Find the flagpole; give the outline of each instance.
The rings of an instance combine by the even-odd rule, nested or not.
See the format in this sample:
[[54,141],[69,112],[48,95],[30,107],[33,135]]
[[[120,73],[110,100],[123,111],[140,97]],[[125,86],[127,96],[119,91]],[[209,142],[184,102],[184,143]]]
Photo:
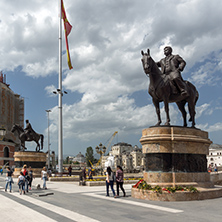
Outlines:
[[58,172],[61,173],[63,172],[63,135],[62,116],[62,2],[63,1],[59,0],[59,70],[58,93],[58,100],[59,116],[58,135],[58,165],[59,167]]

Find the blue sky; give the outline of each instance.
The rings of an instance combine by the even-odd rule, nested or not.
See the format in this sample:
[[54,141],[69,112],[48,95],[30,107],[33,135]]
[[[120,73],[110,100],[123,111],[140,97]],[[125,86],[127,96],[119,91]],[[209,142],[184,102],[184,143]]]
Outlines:
[[[63,89],[69,93],[63,96],[63,146],[63,155],[75,155],[80,152],[84,153],[88,146],[96,147],[100,142],[106,143],[114,132],[118,130],[118,136],[112,142],[126,142],[140,147],[141,130],[155,124],[157,119],[152,101],[147,91],[149,81],[142,69],[140,51],[150,48],[153,59],[157,61],[164,57],[163,48],[167,45],[173,46],[173,54],[178,54],[184,58],[187,64],[182,74],[183,78],[192,82],[198,89],[200,96],[197,104],[196,127],[209,132],[210,139],[215,143],[222,144],[222,123],[221,119],[222,103],[221,85],[222,55],[221,41],[222,37],[222,11],[222,0],[196,0],[162,0],[156,1],[146,0],[113,0],[107,1],[89,0],[64,0],[67,16],[73,28],[69,36],[70,53],[73,66],[73,70],[68,70],[66,54],[63,55]],[[51,149],[57,153],[58,124],[58,97],[51,92],[58,87],[58,1],[54,0],[1,0],[0,5],[0,68],[7,77],[7,82],[12,90],[25,98],[25,119],[29,119],[34,129],[45,136],[45,152],[47,149],[47,118],[46,109],[51,109],[50,118],[50,135]],[[182,120],[175,104],[170,104],[171,125],[182,125]],[[34,150],[35,144],[28,143],[29,150]],[[164,123],[165,115],[161,104],[161,114]],[[64,37],[63,39],[63,50],[65,50]]]

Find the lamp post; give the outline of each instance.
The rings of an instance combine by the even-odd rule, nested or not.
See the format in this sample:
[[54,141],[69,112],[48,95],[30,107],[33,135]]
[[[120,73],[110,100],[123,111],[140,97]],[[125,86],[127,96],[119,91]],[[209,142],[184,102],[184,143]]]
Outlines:
[[49,125],[49,112],[50,114],[51,110],[44,110],[46,111],[48,115],[47,114],[48,120],[48,161],[47,159],[48,170],[50,167],[50,140]]
[[61,173],[63,172],[63,133],[62,116],[62,101],[63,91],[66,95],[67,93],[68,92],[60,90],[62,89],[62,82],[61,75],[59,75],[59,89],[56,90],[58,91],[53,91],[54,94],[58,94],[58,100],[59,116],[58,121],[59,119],[58,130],[58,165],[59,167],[58,172]]
[[102,157],[105,152],[106,152],[106,148],[101,142],[98,147],[97,145],[96,149],[95,147],[97,153],[100,154],[100,161],[101,163],[100,162],[101,166],[101,176],[102,174]]

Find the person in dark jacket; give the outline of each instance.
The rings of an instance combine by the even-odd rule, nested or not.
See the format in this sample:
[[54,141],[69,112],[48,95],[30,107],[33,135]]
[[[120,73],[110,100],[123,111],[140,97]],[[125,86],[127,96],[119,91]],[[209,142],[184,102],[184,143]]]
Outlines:
[[114,198],[115,196],[115,192],[113,188],[114,178],[114,174],[109,166],[108,168],[107,166],[106,179],[106,196],[109,196],[109,186],[110,186],[113,193]]
[[183,71],[186,64],[186,62],[178,55],[173,55],[172,53],[172,49],[170,46],[166,46],[164,49],[164,53],[166,57],[162,59],[158,62],[156,63],[158,67],[162,67],[161,68],[162,73],[166,75],[170,81],[171,82],[174,84],[181,94],[183,96],[187,96],[188,94],[186,85],[183,79],[182,80],[181,72]]
[[117,167],[116,176],[116,180],[117,192],[117,196],[119,196],[119,187],[120,187],[123,193],[124,198],[126,195],[125,191],[123,187],[123,182],[124,182],[123,178],[124,180],[124,175],[122,167],[118,165]]
[[12,189],[13,178],[12,180],[13,173],[10,168],[9,166],[5,169],[7,169],[6,175],[6,179],[5,192],[7,192],[8,185],[9,185],[9,189],[10,193]]

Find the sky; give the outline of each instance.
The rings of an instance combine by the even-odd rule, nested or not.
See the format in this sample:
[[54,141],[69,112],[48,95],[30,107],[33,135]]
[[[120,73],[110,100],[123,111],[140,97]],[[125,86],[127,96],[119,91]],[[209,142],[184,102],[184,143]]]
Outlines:
[[[157,121],[155,110],[150,96],[147,92],[149,81],[143,70],[141,62],[141,51],[149,48],[152,58],[157,61],[164,57],[163,50],[165,46],[172,46],[174,54],[178,54],[188,63],[182,73],[183,78],[193,83],[196,87],[200,95],[196,108],[196,127],[209,133],[209,138],[213,143],[222,144],[222,74],[222,48],[221,44],[222,36],[222,0],[136,0],[74,0],[63,0],[68,20],[73,27],[68,39],[73,70],[68,69],[64,36],[63,32],[63,54],[62,58],[63,74],[62,87],[68,94],[63,95],[63,154],[76,156],[81,151],[84,155],[88,146],[95,148],[101,142],[106,145],[114,132],[119,131],[111,143],[124,142],[141,147],[140,140],[143,129],[155,125]],[[50,109],[49,117],[50,149],[58,153],[58,95],[51,93],[58,88],[59,31],[58,0],[0,0],[0,68],[6,76],[6,80],[12,90],[23,97],[25,102],[25,118],[29,120],[36,132],[44,134],[45,139],[43,152],[48,150],[48,122],[46,110]],[[171,125],[182,126],[182,118],[175,104],[170,104]],[[26,143],[29,149],[34,151],[35,143]],[[161,105],[161,115],[164,123],[165,115],[162,103]]]

